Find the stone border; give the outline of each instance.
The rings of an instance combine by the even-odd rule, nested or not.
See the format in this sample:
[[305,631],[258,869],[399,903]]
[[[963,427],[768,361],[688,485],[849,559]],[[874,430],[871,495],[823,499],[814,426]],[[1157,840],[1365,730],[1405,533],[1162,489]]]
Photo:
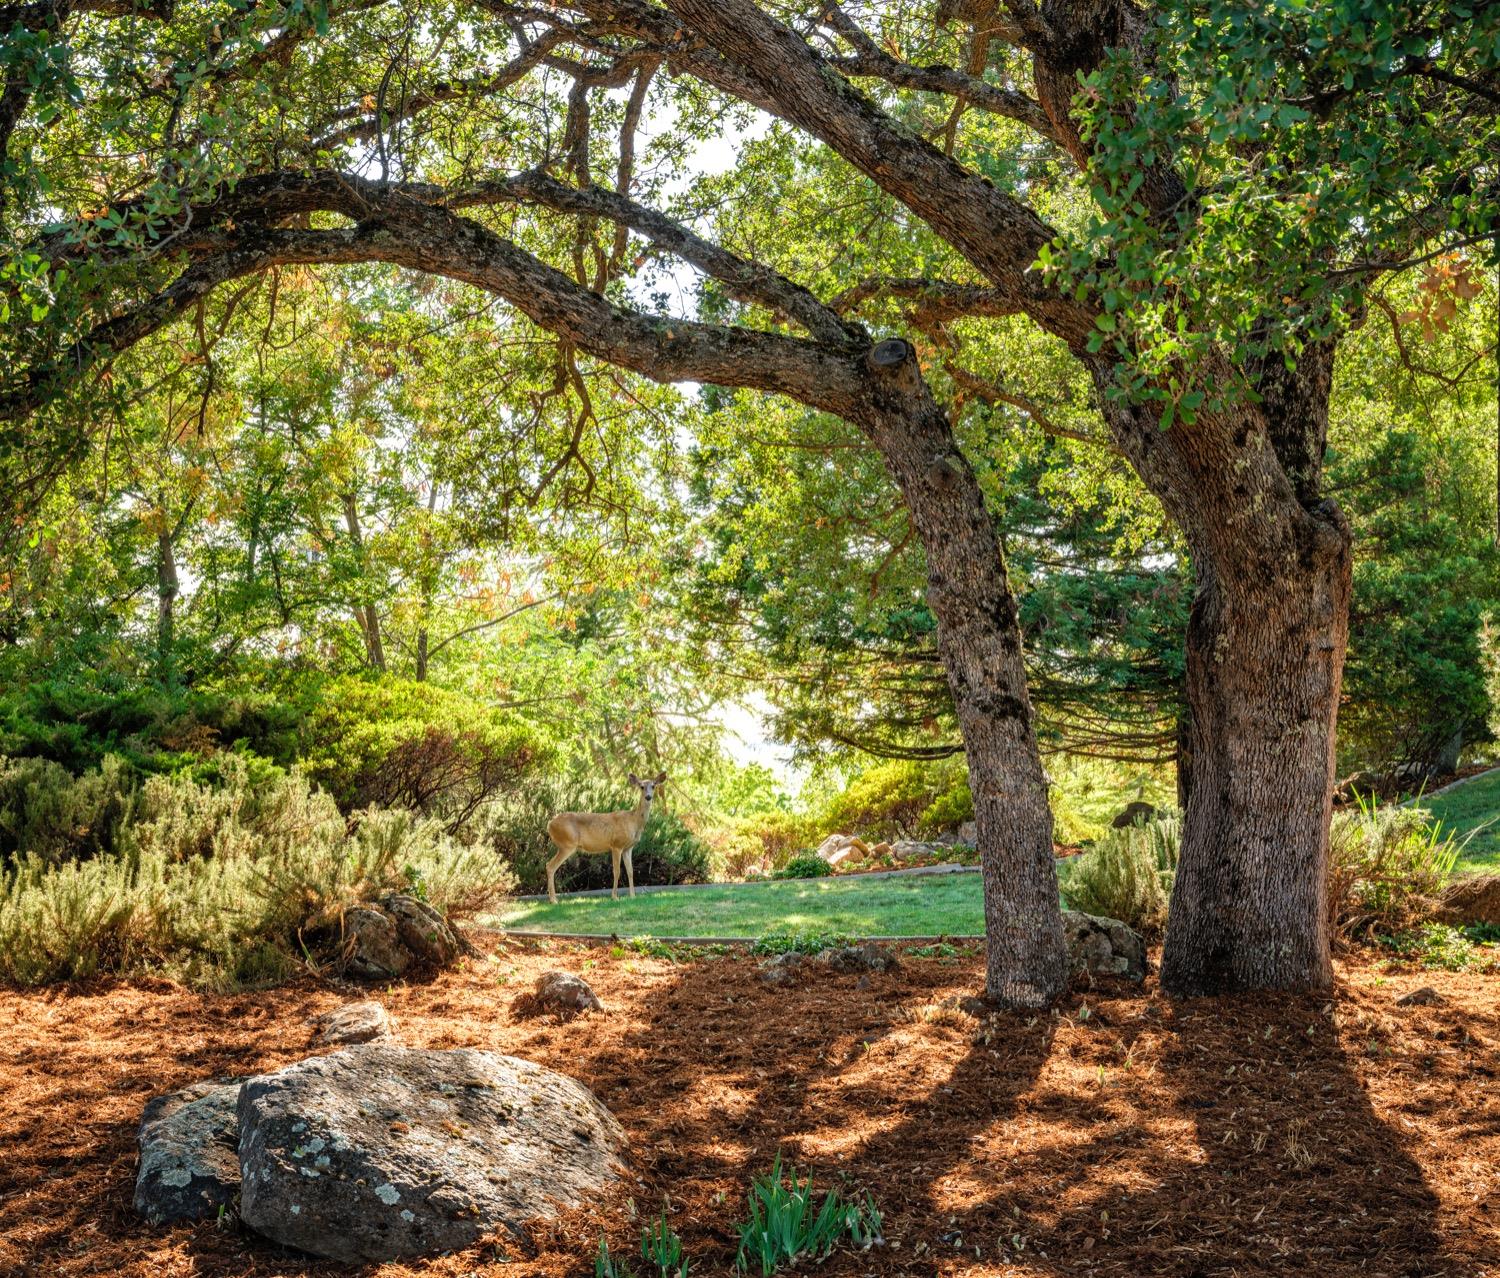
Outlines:
[[[962,873],[978,873],[981,867],[942,862],[932,865],[918,866],[900,869],[841,875],[837,874],[806,879],[740,881],[693,884],[637,885],[636,894],[696,890],[756,885],[771,883],[818,882],[833,880],[849,880],[878,879],[891,877]],[[559,901],[578,898],[608,896],[611,890],[600,888],[559,894]],[[549,900],[545,892],[509,898],[514,902],[534,902]]]
[[1450,783],[1436,790],[1430,791],[1403,801],[1401,806],[1419,805],[1444,794],[1473,782],[1500,772],[1500,766],[1495,766]]
[[[697,937],[644,935],[632,937],[617,934],[559,933],[495,927],[490,929],[507,939],[522,940],[556,940],[622,944],[637,940],[674,945],[706,946],[711,945],[731,945],[754,946],[761,938],[757,936]],[[874,935],[848,937],[851,942],[872,942],[886,944],[911,944],[915,945],[958,942],[967,943],[982,942],[986,938],[981,934],[949,934],[945,935],[910,936]]]

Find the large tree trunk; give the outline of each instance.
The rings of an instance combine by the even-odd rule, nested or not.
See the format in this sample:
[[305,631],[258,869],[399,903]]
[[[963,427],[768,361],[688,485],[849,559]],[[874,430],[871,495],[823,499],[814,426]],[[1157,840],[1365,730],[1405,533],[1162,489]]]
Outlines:
[[974,474],[958,448],[947,419],[922,382],[911,347],[903,341],[881,342],[870,359],[877,403],[861,425],[881,453],[900,490],[926,554],[929,604],[938,619],[937,645],[947,673],[964,742],[981,851],[987,941],[986,992],[989,998],[1012,1009],[1048,1006],[1065,990],[1069,976],[1052,845],[1052,820],[1028,697],[1016,607],[991,517]]
[[1196,555],[1197,586],[1187,634],[1188,754],[1191,764],[1179,869],[1172,898],[1161,976],[1163,987],[1178,997],[1252,989],[1324,989],[1332,983],[1326,890],[1336,720],[1348,628],[1352,562],[1347,528],[1335,509],[1327,507],[1296,560],[1269,582]]

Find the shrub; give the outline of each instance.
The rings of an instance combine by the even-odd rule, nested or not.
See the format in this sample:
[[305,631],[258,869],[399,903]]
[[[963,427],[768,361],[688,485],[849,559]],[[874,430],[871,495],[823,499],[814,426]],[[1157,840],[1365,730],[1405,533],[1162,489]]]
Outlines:
[[56,762],[39,758],[0,758],[0,864],[19,853],[31,853],[50,863],[87,858],[111,847],[115,829],[133,808],[138,782],[121,758],[107,755],[99,769],[77,778]]
[[205,786],[188,777],[150,776],[141,788],[136,809],[117,829],[114,848],[88,860],[55,864],[30,852],[0,877],[0,978],[23,985],[82,978],[102,972],[161,970],[204,987],[221,988],[276,979],[292,968],[308,939],[336,924],[347,906],[388,891],[418,888],[435,907],[457,917],[493,905],[515,885],[508,865],[490,848],[459,845],[435,820],[407,812],[364,811],[349,825],[331,798],[298,773],[255,787],[241,762],[221,785]]
[[931,832],[939,832],[952,829],[974,819],[974,806],[967,773],[953,780],[947,789],[938,794],[922,814],[919,823],[922,829]]
[[823,810],[821,825],[824,833],[838,831],[860,834],[868,838],[907,837],[917,832],[922,814],[930,807],[940,790],[941,784],[930,767],[911,761],[893,761],[866,769],[853,779],[844,790],[828,801]]
[[828,949],[851,945],[854,939],[843,933],[827,932],[803,933],[765,933],[757,939],[752,947],[752,955],[773,956],[788,953],[816,954]]
[[1336,935],[1351,937],[1376,932],[1399,933],[1432,914],[1441,905],[1438,899],[1462,849],[1462,843],[1444,832],[1426,811],[1411,807],[1383,806],[1361,796],[1357,810],[1335,813],[1330,835],[1329,882],[1328,895],[1331,925]]
[[1485,961],[1476,948],[1474,941],[1464,930],[1437,923],[1428,923],[1416,928],[1380,938],[1380,943],[1401,958],[1417,962],[1424,968],[1459,971]]
[[804,853],[792,858],[772,876],[777,879],[804,879],[828,876],[833,874],[833,867],[825,860],[813,853]]
[[804,1259],[816,1262],[829,1255],[838,1243],[846,1239],[865,1249],[880,1239],[882,1217],[869,1195],[863,1203],[844,1200],[835,1189],[827,1192],[820,1207],[814,1212],[812,1176],[799,1183],[795,1169],[784,1178],[779,1153],[768,1176],[753,1179],[749,1199],[749,1219],[741,1225],[736,1267],[743,1274],[755,1266],[764,1278],[782,1266]]
[[810,816],[781,811],[765,811],[731,820],[710,833],[709,837],[717,869],[728,879],[741,879],[752,873],[773,871],[785,865],[789,859],[821,837],[817,821]]
[[272,758],[289,760],[295,753],[296,734],[304,709],[269,692],[211,688],[166,690],[155,686],[110,686],[107,680],[84,682],[55,680],[32,683],[0,699],[0,753],[49,759],[76,774],[98,767],[108,755],[118,755],[132,768],[145,772],[177,770],[222,749],[238,748]]
[[1160,934],[1165,926],[1171,889],[1177,866],[1181,824],[1175,815],[1120,830],[1112,830],[1074,863],[1062,891],[1072,907],[1090,914],[1119,919],[1148,937]]
[[299,744],[302,766],[331,793],[344,811],[365,806],[406,807],[441,818],[450,833],[463,833],[482,805],[517,788],[518,783],[546,753],[532,731],[517,719],[496,712],[468,697],[427,684],[391,678],[375,680],[344,676],[303,690],[308,706]]

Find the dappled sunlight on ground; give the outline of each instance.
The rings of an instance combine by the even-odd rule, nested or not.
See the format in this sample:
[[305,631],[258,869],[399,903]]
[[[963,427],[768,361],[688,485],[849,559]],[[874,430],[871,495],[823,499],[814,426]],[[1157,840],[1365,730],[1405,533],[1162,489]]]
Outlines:
[[[635,1175],[607,1200],[538,1230],[530,1248],[506,1243],[438,1259],[359,1270],[361,1278],[576,1278],[589,1271],[601,1228],[626,1255],[636,1252],[637,1217],[667,1206],[700,1275],[728,1274],[748,1180],[781,1152],[828,1184],[872,1191],[885,1213],[889,1246],[866,1255],[838,1254],[817,1272],[837,1277],[973,1278],[977,1275],[1217,1278],[1294,1274],[1478,1277],[1500,1257],[1500,977],[1344,967],[1335,998],[1166,1002],[1148,985],[1076,992],[1054,1015],[976,1019],[945,1003],[980,984],[977,958],[906,959],[899,971],[862,978],[819,970],[774,990],[754,978],[754,961],[740,956],[682,965],[604,947],[491,942],[492,955],[433,981],[378,990],[408,1044],[503,1050],[559,1068],[587,1082],[620,1118],[632,1140]],[[309,983],[261,994],[200,996],[162,982],[0,996],[0,1273],[65,1278],[309,1278],[351,1272],[284,1253],[226,1226],[150,1229],[131,1214],[135,1123],[148,1096],[209,1075],[263,1071],[311,1052],[310,1017],[362,992]],[[583,973],[610,1010],[571,1022],[518,1017],[511,1006],[543,969],[561,966]],[[1395,998],[1420,984],[1438,987],[1441,1002],[1398,1008]]]

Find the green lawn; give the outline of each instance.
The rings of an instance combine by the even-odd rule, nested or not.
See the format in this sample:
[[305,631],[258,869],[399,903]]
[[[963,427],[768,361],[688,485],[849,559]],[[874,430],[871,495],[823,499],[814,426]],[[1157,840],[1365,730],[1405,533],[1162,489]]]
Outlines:
[[1430,809],[1446,828],[1455,832],[1461,837],[1473,831],[1460,862],[1460,869],[1471,871],[1483,870],[1492,871],[1500,870],[1500,773],[1493,773],[1459,786],[1448,793],[1428,800],[1419,800],[1420,806]]
[[885,878],[848,877],[781,881],[641,894],[631,901],[622,890],[619,902],[605,896],[564,899],[554,906],[547,902],[517,902],[488,921],[523,930],[634,936],[695,936],[754,937],[773,932],[838,932],[858,936],[980,935],[984,932],[980,876],[975,873]]

